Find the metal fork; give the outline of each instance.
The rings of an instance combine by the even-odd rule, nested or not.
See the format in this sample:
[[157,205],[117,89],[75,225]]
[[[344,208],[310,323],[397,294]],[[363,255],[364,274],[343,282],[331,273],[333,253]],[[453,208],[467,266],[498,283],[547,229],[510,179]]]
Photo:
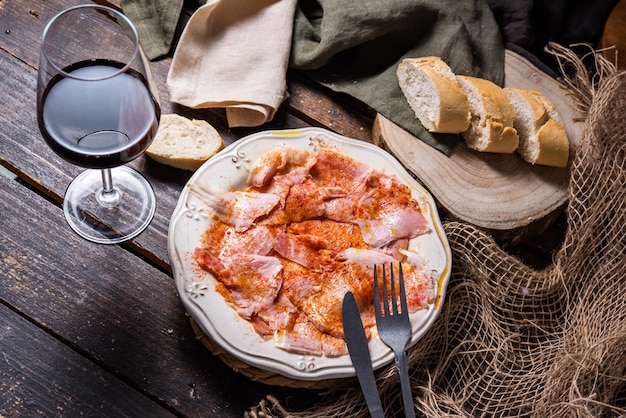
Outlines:
[[408,364],[405,349],[411,337],[411,326],[407,306],[402,264],[398,263],[400,311],[397,305],[398,296],[396,289],[393,264],[389,264],[390,275],[391,301],[387,288],[387,281],[386,266],[382,264],[383,312],[381,312],[380,290],[378,282],[378,267],[374,265],[374,304],[377,328],[381,340],[393,350],[400,379],[405,414],[406,418],[414,418],[415,414],[408,372]]

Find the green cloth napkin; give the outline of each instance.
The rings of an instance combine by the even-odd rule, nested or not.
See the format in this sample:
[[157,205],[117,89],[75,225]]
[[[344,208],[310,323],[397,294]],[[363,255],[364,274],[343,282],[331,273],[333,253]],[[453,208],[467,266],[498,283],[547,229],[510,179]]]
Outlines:
[[354,97],[440,151],[447,153],[461,139],[459,135],[433,134],[426,131],[415,116],[398,85],[396,67],[404,57],[439,56],[458,74],[482,77],[502,86],[504,75],[504,50],[498,26],[485,0],[300,0],[296,11],[290,61],[290,68],[302,70],[314,80],[331,89]]
[[140,41],[147,57],[152,60],[168,54],[171,48],[173,38],[178,22],[183,5],[184,0],[121,0],[120,4],[123,11],[134,24],[138,32]]

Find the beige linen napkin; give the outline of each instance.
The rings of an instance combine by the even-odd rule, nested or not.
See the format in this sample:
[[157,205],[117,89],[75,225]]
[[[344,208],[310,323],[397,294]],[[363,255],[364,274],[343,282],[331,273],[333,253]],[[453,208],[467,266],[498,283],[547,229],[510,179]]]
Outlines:
[[272,119],[276,110],[287,96],[286,75],[289,58],[296,0],[210,0],[194,13],[184,30],[175,52],[167,80],[171,101],[193,108],[225,108],[230,127],[258,126]]

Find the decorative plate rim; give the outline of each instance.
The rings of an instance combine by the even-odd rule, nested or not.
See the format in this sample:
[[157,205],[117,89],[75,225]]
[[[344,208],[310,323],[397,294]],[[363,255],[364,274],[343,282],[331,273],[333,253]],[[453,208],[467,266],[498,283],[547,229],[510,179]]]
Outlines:
[[[171,218],[168,233],[168,252],[177,291],[185,308],[201,329],[218,347],[231,356],[251,366],[296,380],[315,381],[356,376],[349,354],[337,357],[329,357],[292,353],[275,347],[273,340],[264,340],[254,331],[249,323],[238,315],[214,290],[215,278],[194,264],[191,255],[198,243],[201,235],[212,221],[203,203],[189,192],[189,185],[197,181],[210,181],[225,190],[244,187],[249,165],[255,158],[281,144],[304,149],[314,149],[320,146],[329,147],[383,171],[396,174],[399,180],[411,188],[414,200],[418,201],[431,227],[431,232],[410,241],[410,248],[419,247],[435,266],[437,283],[435,303],[424,309],[411,314],[413,333],[410,345],[415,344],[431,326],[438,315],[444,300],[451,267],[451,252],[433,199],[426,189],[414,179],[395,157],[375,145],[343,136],[321,128],[304,128],[300,129],[262,131],[245,137],[228,146],[206,162],[193,174],[182,191]],[[381,342],[377,336],[372,336],[369,345],[374,369],[380,368],[394,360],[393,352]]]

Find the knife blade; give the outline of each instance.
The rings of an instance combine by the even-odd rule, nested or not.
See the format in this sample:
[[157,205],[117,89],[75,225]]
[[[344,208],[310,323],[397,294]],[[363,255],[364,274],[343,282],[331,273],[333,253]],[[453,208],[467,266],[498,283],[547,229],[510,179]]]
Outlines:
[[374,418],[384,418],[382,406],[377,388],[374,374],[367,340],[358,308],[354,296],[351,292],[347,292],[344,296],[342,307],[342,321],[345,338],[350,356],[357,375],[358,380],[365,398],[370,414]]

